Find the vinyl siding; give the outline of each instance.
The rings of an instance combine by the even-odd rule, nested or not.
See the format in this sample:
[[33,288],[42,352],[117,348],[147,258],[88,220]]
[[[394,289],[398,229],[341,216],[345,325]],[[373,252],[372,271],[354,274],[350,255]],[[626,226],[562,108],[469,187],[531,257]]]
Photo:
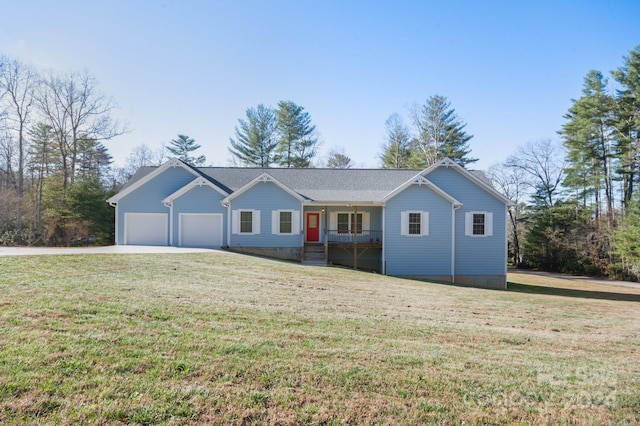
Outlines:
[[[386,273],[390,275],[451,275],[451,236],[452,204],[425,186],[412,185],[388,201],[385,208],[385,229],[384,246],[386,266]],[[427,236],[401,236],[401,217],[403,211],[424,211],[429,212],[429,228]]]
[[118,217],[116,222],[118,225],[116,232],[116,241],[121,245],[124,241],[124,213],[169,213],[169,209],[162,203],[163,199],[170,195],[187,184],[194,180],[195,176],[191,173],[181,167],[169,167],[162,173],[118,201],[117,212]]
[[226,238],[227,208],[221,205],[221,200],[225,197],[209,186],[202,186],[193,188],[178,198],[174,200],[173,204],[172,233],[172,240],[171,245],[179,246],[179,215],[182,213],[219,213],[223,215],[223,245],[226,245]]
[[[232,233],[229,245],[233,247],[299,247],[303,245],[303,234],[282,235],[274,234],[272,228],[272,210],[291,210],[301,212],[302,206],[300,201],[282,189],[272,182],[259,182],[231,201],[231,210],[260,210],[260,234],[246,235]],[[301,213],[299,217],[303,217]]]
[[[461,202],[463,206],[456,211],[456,258],[455,273],[463,275],[504,275],[506,266],[506,207],[504,203],[466,178],[455,170],[442,167],[427,175],[428,179]],[[493,235],[489,237],[475,237],[465,236],[465,213],[474,211],[484,211],[493,213]]]

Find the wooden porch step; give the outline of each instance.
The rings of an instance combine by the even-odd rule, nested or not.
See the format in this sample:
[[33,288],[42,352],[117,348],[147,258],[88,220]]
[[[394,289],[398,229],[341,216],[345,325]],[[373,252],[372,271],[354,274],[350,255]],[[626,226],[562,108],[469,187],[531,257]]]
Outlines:
[[326,265],[327,263],[325,255],[325,248],[323,244],[305,244],[304,249],[304,257],[302,263],[306,265]]

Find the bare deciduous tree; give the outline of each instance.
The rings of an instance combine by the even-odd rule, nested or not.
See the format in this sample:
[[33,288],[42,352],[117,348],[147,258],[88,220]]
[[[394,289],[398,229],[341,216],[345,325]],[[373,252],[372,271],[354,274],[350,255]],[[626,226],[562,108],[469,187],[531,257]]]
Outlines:
[[510,229],[512,240],[513,262],[516,266],[521,266],[523,261],[522,244],[521,244],[523,232],[521,221],[524,201],[526,183],[525,171],[520,168],[514,167],[508,167],[503,164],[496,164],[487,170],[487,176],[498,191],[515,203],[514,206],[508,209]]
[[528,186],[534,191],[534,197],[543,202],[545,206],[550,207],[554,205],[556,196],[560,189],[564,173],[565,159],[563,150],[559,145],[555,144],[549,139],[543,139],[527,143],[517,148],[516,153],[508,158],[505,164],[507,167],[519,169],[525,173]]
[[111,114],[115,106],[112,100],[106,97],[97,91],[97,82],[87,71],[79,73],[73,73],[63,76],[50,72],[43,79],[36,99],[38,105],[54,132],[56,141],[61,154],[63,181],[63,190],[66,191],[67,184],[72,183],[75,175],[80,144],[84,140],[92,140],[98,142],[111,139],[125,132],[126,128],[116,121],[112,119]]
[[14,134],[17,147],[16,188],[18,200],[17,207],[16,228],[19,240],[22,232],[22,201],[24,194],[24,179],[26,144],[26,134],[34,101],[34,93],[37,81],[37,75],[31,68],[16,60],[4,60],[0,75],[0,91],[4,93],[4,100],[7,106],[5,120],[7,124],[7,131]]

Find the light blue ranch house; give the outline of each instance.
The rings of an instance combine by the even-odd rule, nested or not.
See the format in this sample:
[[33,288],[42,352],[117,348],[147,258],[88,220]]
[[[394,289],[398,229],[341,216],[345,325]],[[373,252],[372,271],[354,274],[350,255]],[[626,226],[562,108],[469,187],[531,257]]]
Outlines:
[[506,288],[507,258],[507,210],[513,203],[493,189],[482,173],[467,170],[446,158],[423,171],[400,169],[323,169],[192,167],[175,158],[158,167],[142,167],[120,191],[107,201],[116,208],[116,243],[120,245],[158,245],[224,248],[235,251],[318,265],[341,265],[390,275],[493,288]]

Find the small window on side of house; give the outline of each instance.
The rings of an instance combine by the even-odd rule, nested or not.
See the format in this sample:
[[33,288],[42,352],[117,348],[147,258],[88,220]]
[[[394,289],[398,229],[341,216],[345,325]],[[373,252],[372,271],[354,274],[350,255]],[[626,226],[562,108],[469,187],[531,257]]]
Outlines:
[[292,212],[290,211],[280,211],[279,232],[279,233],[284,234],[291,234],[292,232]]
[[493,237],[493,213],[486,211],[472,211],[465,213],[465,235],[472,237]]
[[474,213],[473,216],[472,234],[475,235],[485,235],[485,214],[483,213]]
[[410,212],[408,216],[409,221],[408,222],[409,229],[408,230],[408,234],[411,235],[421,235],[421,220],[422,214],[417,212]]
[[251,211],[241,211],[240,214],[240,233],[252,233],[253,231],[253,212]]

